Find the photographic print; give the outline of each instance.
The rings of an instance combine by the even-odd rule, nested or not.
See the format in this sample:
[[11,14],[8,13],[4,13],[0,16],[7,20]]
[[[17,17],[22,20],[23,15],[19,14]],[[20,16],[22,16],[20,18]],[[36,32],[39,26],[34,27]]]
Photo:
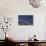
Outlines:
[[33,15],[19,15],[18,18],[18,24],[21,25],[33,25]]

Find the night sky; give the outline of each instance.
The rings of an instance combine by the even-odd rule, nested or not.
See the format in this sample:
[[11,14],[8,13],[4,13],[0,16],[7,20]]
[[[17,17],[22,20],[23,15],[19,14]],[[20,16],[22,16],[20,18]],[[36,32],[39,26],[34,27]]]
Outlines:
[[33,25],[33,16],[31,15],[19,15],[18,17],[18,21],[19,25]]

